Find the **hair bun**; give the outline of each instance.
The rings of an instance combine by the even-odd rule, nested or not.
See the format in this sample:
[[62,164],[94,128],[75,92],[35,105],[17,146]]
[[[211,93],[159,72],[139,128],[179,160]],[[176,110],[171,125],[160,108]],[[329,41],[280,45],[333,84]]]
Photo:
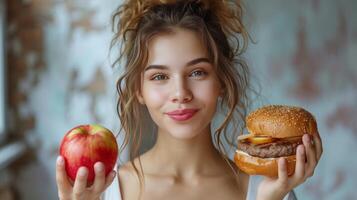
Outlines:
[[125,32],[132,30],[136,30],[141,18],[153,7],[159,5],[167,4],[171,4],[179,2],[192,3],[198,3],[202,4],[204,10],[210,10],[217,18],[224,32],[228,36],[238,33],[242,34],[246,39],[247,33],[243,25],[242,20],[242,8],[240,0],[231,1],[225,0],[126,0],[119,8],[117,12],[113,15],[113,22],[115,22],[117,17],[119,21],[117,28],[117,31],[121,37],[125,38]]

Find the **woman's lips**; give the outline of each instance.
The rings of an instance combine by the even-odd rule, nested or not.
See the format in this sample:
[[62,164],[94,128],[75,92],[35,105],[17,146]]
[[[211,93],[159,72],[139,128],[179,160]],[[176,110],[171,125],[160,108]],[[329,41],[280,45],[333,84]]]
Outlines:
[[198,110],[199,109],[185,109],[181,110],[177,110],[166,113],[168,116],[174,120],[179,121],[185,121],[193,117]]

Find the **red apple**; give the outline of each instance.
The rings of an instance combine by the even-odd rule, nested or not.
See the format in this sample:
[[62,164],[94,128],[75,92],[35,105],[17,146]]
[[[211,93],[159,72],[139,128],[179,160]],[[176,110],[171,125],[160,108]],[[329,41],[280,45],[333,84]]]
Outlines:
[[105,174],[107,175],[112,171],[117,159],[118,153],[118,146],[115,137],[111,131],[99,125],[80,125],[70,130],[64,137],[61,143],[60,148],[60,155],[64,157],[65,163],[65,167],[67,174],[72,181],[74,181],[78,170],[81,166],[87,167],[88,171],[88,177],[87,182],[89,186],[93,183],[95,175],[94,170],[94,164],[99,161],[103,163],[105,167]]

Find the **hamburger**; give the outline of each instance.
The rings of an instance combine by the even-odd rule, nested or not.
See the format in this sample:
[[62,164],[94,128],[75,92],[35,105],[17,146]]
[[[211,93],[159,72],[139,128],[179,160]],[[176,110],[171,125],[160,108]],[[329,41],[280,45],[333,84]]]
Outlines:
[[261,108],[249,114],[246,118],[246,127],[249,133],[238,137],[238,148],[234,157],[234,161],[239,168],[246,173],[252,175],[262,175],[272,177],[278,177],[278,159],[283,156],[286,160],[287,171],[289,176],[294,173],[296,160],[296,150],[298,145],[302,144],[302,137],[305,133],[311,135],[317,133],[317,126],[316,121],[312,114],[300,107],[279,105],[270,105]]

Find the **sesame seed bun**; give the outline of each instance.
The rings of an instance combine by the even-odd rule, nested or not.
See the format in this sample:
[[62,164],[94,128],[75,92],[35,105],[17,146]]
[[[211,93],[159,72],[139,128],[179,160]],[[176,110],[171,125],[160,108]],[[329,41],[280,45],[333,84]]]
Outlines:
[[275,105],[270,105],[261,108],[249,114],[246,119],[246,123],[247,129],[249,133],[255,136],[270,136],[274,138],[281,138],[301,136],[305,134],[312,134],[317,133],[317,125],[315,119],[311,113],[300,107],[291,106]]
[[[239,141],[243,141],[249,144],[248,137],[267,137],[276,138],[272,141],[285,141],[285,143],[289,143],[291,141],[287,138],[296,138],[300,138],[305,134],[314,134],[318,132],[316,121],[312,114],[300,107],[279,105],[270,105],[261,108],[249,114],[246,119],[246,125],[250,135],[245,135],[239,139],[238,144],[239,146]],[[262,175],[272,177],[278,177],[278,159],[281,157],[259,157],[250,155],[243,151],[238,149],[235,154],[234,159],[237,166],[244,172],[251,175]],[[296,154],[281,156],[286,159],[287,173],[289,176],[294,173],[296,161]],[[259,148],[260,144],[252,144],[253,148]],[[271,144],[269,141],[265,146]],[[273,151],[279,151],[278,149]]]

